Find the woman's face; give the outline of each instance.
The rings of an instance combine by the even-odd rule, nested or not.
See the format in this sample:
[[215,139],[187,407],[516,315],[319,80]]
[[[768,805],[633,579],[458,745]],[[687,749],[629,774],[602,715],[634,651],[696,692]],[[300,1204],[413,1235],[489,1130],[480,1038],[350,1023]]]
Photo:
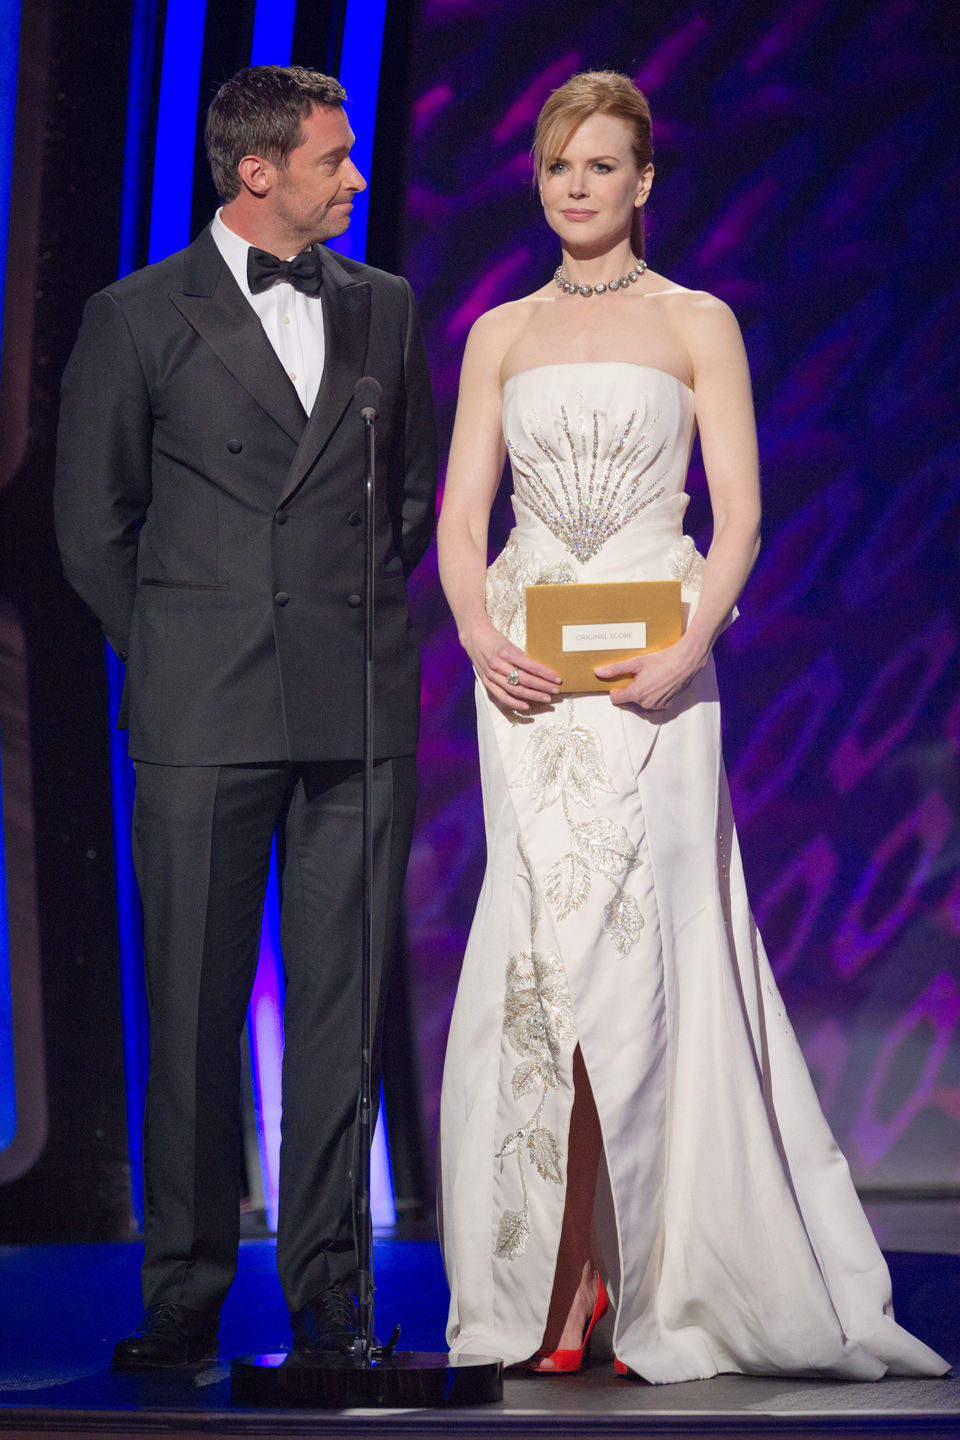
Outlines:
[[566,244],[596,253],[629,236],[635,209],[645,201],[653,179],[653,165],[639,172],[633,153],[630,130],[625,122],[616,116],[596,112],[585,119],[565,138],[559,154],[546,154],[538,184],[546,221]]

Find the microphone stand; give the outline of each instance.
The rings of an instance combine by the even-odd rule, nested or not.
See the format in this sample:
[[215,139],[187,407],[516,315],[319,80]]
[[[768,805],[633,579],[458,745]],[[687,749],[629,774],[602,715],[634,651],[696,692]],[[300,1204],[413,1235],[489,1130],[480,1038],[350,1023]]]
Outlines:
[[[374,866],[372,805],[374,750],[374,615],[375,583],[374,560],[375,425],[381,393],[380,384],[369,375],[358,382],[355,393],[364,433],[364,623],[362,744],[363,752],[362,859],[362,943],[360,1028],[361,1061],[357,1140],[357,1175],[355,1209],[355,1229],[359,1283],[357,1348],[362,1360],[369,1362],[373,1353],[373,1282],[371,1258],[370,1155],[373,1138],[372,1054],[373,1030],[371,995],[374,966],[373,886]],[[398,1326],[383,1354],[392,1354],[400,1334]]]
[[357,382],[354,393],[364,431],[364,622],[362,708],[363,790],[361,833],[362,855],[362,910],[360,1040],[361,1063],[357,1118],[357,1143],[354,1219],[358,1280],[358,1332],[352,1353],[281,1353],[242,1357],[231,1362],[231,1398],[235,1404],[250,1405],[346,1408],[351,1406],[426,1407],[485,1404],[503,1399],[502,1361],[493,1357],[395,1351],[401,1328],[397,1325],[386,1345],[378,1346],[373,1331],[374,1286],[371,1255],[370,1154],[373,1136],[373,1048],[372,979],[374,971],[374,858],[372,805],[375,740],[374,716],[375,518],[375,425],[382,389],[377,379],[367,375]]

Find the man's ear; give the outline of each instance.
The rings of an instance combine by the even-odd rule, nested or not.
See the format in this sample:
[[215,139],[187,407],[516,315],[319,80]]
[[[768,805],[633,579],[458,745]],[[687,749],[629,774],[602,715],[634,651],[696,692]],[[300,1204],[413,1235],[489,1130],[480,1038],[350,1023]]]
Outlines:
[[266,196],[275,184],[275,167],[269,162],[256,155],[247,155],[240,160],[237,169],[240,180],[244,187],[255,196]]

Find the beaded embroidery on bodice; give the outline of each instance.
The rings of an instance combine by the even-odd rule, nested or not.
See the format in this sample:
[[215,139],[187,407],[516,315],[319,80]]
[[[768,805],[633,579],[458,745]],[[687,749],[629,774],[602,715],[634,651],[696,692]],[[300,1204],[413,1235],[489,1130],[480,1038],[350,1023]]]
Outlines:
[[626,362],[544,365],[519,372],[505,381],[503,393],[503,428],[513,474],[514,499],[536,516],[573,558],[583,565],[598,554],[607,541],[650,507],[683,491],[692,441],[694,420],[693,394],[688,387],[667,372]]

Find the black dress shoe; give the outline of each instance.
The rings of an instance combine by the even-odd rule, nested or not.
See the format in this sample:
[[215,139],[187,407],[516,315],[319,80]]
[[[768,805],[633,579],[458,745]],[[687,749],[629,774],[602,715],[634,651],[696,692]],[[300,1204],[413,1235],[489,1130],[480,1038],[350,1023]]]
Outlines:
[[291,1313],[294,1352],[301,1354],[335,1353],[344,1354],[352,1353],[358,1332],[358,1316],[355,1301],[349,1289],[344,1285],[334,1285],[320,1292],[304,1308]]
[[139,1328],[132,1334],[119,1341],[113,1352],[113,1366],[118,1369],[151,1368],[186,1366],[217,1358],[218,1314],[199,1311],[173,1302],[162,1302],[147,1308]]

